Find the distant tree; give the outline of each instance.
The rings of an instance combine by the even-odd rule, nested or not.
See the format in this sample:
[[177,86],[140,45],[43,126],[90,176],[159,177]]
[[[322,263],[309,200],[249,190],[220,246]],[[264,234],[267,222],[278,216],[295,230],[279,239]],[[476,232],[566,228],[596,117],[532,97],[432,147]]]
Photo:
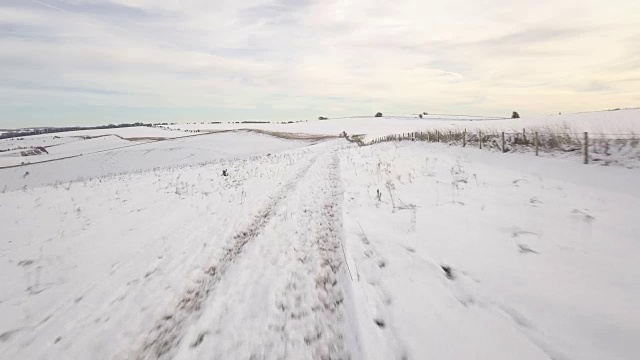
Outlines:
[[419,114],[419,118],[423,118],[423,115],[421,114]]
[[383,117],[383,114],[380,112],[379,112],[374,116],[377,117]]
[[328,120],[328,118],[326,117],[321,116],[317,119],[320,120]]
[[423,112],[423,115],[428,115],[428,113],[427,112]]
[[511,118],[513,119],[520,118],[519,114],[517,113],[519,112],[514,111],[512,114]]

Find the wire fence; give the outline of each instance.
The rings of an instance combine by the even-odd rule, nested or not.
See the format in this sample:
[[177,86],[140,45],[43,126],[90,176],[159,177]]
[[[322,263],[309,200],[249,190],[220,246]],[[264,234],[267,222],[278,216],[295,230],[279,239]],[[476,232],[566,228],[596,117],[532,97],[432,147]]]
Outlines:
[[593,160],[600,161],[619,155],[640,161],[640,134],[615,134],[580,132],[529,131],[523,128],[522,132],[475,131],[457,130],[417,132],[394,134],[376,138],[369,141],[364,141],[356,136],[346,137],[348,141],[356,142],[360,145],[364,146],[393,141],[417,141],[436,142],[465,147],[469,146],[484,149],[496,150],[504,153],[515,152],[534,152],[537,157],[542,152],[559,152],[580,153],[583,163],[587,164]]

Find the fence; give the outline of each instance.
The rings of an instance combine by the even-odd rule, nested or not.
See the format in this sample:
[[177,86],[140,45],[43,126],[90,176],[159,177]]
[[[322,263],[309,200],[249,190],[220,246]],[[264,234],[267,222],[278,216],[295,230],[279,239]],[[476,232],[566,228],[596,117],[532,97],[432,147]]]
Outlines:
[[466,129],[462,131],[457,130],[402,133],[376,138],[366,143],[356,138],[359,145],[363,146],[392,141],[416,141],[439,142],[455,145],[494,149],[504,153],[513,152],[533,151],[537,157],[543,151],[547,152],[556,151],[576,153],[580,152],[583,163],[587,164],[594,159],[592,155],[599,155],[594,160],[601,161],[615,153],[620,153],[627,157],[640,160],[640,137],[634,134],[606,134],[572,133],[566,132],[560,133],[549,130],[541,131],[528,131],[524,129],[520,132],[508,132],[486,131],[467,132]]

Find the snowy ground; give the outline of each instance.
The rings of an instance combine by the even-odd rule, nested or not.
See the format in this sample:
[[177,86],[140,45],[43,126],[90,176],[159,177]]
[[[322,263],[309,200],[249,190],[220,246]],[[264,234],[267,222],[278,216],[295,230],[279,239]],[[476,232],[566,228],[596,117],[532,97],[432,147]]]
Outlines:
[[[12,138],[0,139],[0,168],[18,165],[50,161],[56,159],[65,158],[113,149],[139,145],[144,143],[189,136],[193,136],[195,134],[176,130],[169,130],[147,127],[129,127],[125,128],[87,130],[64,132]],[[23,153],[36,147],[44,148],[47,152],[37,151],[35,155],[25,156]]]
[[[413,359],[467,359],[633,359],[640,351],[636,339],[640,329],[640,313],[636,304],[640,301],[638,260],[640,224],[636,219],[640,211],[640,173],[635,170],[586,166],[563,160],[543,159],[516,154],[507,155],[433,144],[402,142],[346,150],[342,158],[346,242],[352,277],[362,343],[370,358],[393,358],[402,353]],[[441,266],[451,267],[450,279]],[[384,323],[382,328],[369,319]]]
[[640,172],[630,168],[587,166],[568,160],[491,152],[419,142],[385,143],[361,148],[342,139],[320,142],[286,140],[262,134],[229,132],[157,142],[0,171],[0,225],[4,229],[0,249],[0,359],[521,359],[634,359],[640,351],[636,338],[640,332],[638,242],[640,203]]
[[415,116],[408,117],[386,116],[381,118],[365,117],[340,118],[321,121],[315,120],[289,124],[272,123],[266,124],[236,124],[232,123],[210,124],[181,124],[170,126],[174,129],[193,130],[258,129],[273,131],[336,135],[344,131],[350,134],[364,134],[363,139],[371,139],[394,134],[435,130],[443,130],[491,131],[520,132],[524,127],[530,131],[553,131],[557,133],[576,133],[589,132],[594,135],[607,134],[640,134],[640,108],[614,111],[602,111],[583,113],[529,117],[517,119],[509,119],[490,117],[447,115],[428,115],[420,119]]
[[[308,146],[314,142],[286,140],[266,135],[260,135],[243,132],[227,132],[215,134],[202,134],[195,136],[143,143],[136,142],[112,149],[86,153],[78,153],[75,157],[54,161],[37,163],[12,168],[0,169],[2,189],[9,190],[52,184],[59,184],[70,181],[87,180],[104,176],[170,167],[176,168],[243,156],[261,155],[273,151],[280,151]],[[82,146],[86,146],[90,140],[85,140]]]

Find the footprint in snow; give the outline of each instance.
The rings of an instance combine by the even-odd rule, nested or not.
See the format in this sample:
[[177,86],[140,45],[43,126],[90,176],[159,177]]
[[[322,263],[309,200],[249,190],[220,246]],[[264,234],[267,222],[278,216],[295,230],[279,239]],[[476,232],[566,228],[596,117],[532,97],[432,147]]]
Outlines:
[[572,209],[571,214],[579,218],[583,221],[587,223],[592,223],[595,219],[595,217],[591,216],[586,210]]
[[524,230],[516,226],[510,229],[511,237],[514,238],[518,238],[522,236],[523,235],[539,235],[535,232]]
[[520,182],[528,182],[528,180],[527,179],[519,178],[520,179],[516,179],[512,181],[513,185],[517,187],[519,187],[520,186]]
[[520,254],[521,253],[532,253],[539,254],[537,251],[533,250],[526,244],[518,244]]
[[538,207],[538,204],[544,204],[544,203],[535,197],[531,197],[533,198],[530,198],[529,202],[532,206],[537,207]]

